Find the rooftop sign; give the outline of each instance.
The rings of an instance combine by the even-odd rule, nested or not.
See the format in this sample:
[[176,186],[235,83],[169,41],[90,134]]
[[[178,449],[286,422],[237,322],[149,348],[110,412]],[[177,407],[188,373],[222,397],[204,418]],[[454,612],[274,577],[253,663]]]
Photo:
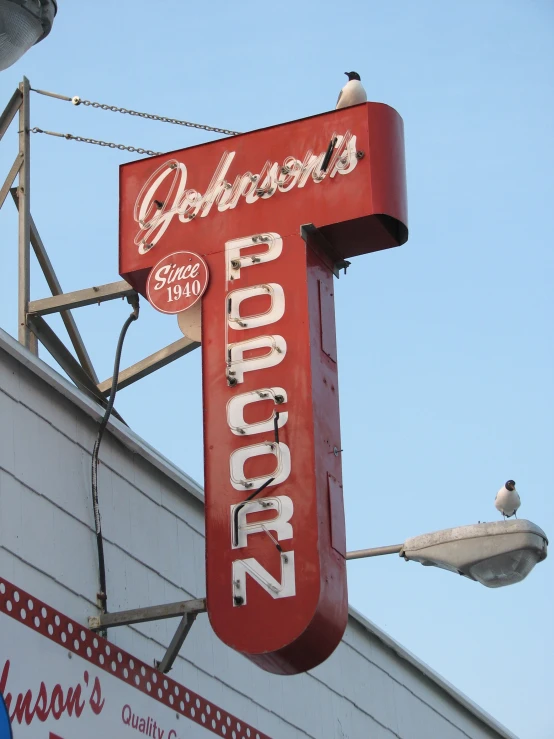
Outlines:
[[407,238],[407,224],[402,121],[396,112],[385,105],[369,103],[124,165],[121,169],[120,272],[141,294],[151,296],[158,285],[164,313],[175,311],[174,300],[183,301],[183,288],[174,290],[181,276],[189,287],[188,302],[194,303],[193,281],[175,255],[186,251],[195,264],[204,263],[207,288],[201,299],[202,323],[207,571],[207,607],[212,628],[224,642],[271,672],[291,674],[311,669],[326,659],[340,642],[347,622],[345,547],[333,278],[337,265],[346,258],[403,244]]

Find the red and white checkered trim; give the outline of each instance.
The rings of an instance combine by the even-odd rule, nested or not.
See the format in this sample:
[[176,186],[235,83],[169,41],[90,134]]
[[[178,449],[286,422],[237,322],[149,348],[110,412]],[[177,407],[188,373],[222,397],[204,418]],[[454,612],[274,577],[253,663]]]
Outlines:
[[25,592],[4,579],[0,577],[0,612],[5,614],[131,686],[220,737],[227,739],[271,739],[268,735],[262,733],[221,708],[110,643],[105,639]]

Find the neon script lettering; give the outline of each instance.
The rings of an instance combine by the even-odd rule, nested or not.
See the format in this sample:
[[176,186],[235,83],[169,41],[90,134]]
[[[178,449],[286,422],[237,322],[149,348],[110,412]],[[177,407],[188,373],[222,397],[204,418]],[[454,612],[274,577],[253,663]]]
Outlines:
[[[230,454],[230,485],[245,495],[263,486],[268,488],[278,486],[287,480],[291,471],[291,455],[289,447],[285,443],[274,440],[275,429],[284,427],[289,417],[289,411],[277,411],[288,399],[287,390],[281,387],[263,387],[249,392],[240,392],[240,387],[249,372],[261,372],[282,362],[287,352],[286,338],[278,334],[264,335],[244,340],[236,333],[248,328],[262,328],[279,322],[285,313],[285,290],[277,282],[236,288],[244,269],[278,259],[283,252],[283,239],[278,233],[271,232],[227,241],[225,245],[227,284],[235,288],[226,294],[227,332],[225,351],[227,384],[231,389],[239,391],[231,396],[227,403],[226,411],[228,428],[235,437],[267,434],[271,439],[252,444],[248,438]],[[248,500],[230,507],[231,547],[239,550],[248,546],[248,535],[273,531],[279,541],[292,539],[293,527],[290,521],[293,517],[294,507],[292,499],[284,495],[273,495],[262,499]],[[276,580],[255,558],[235,559],[232,569],[233,606],[244,606],[247,602],[247,574],[273,598],[295,597],[296,593],[295,565],[294,552],[279,549],[281,562],[281,581]],[[247,479],[244,469],[248,459],[271,454],[275,457],[275,470],[268,476]],[[244,417],[245,406],[271,399],[275,406],[269,418],[255,423],[247,423]],[[266,312],[246,317],[241,314],[240,307],[243,300],[263,294],[270,296],[270,307]],[[248,521],[248,514],[269,513],[264,520]],[[261,245],[262,252],[244,255],[240,252]],[[251,351],[261,349],[270,350],[263,354],[252,356]]]
[[220,212],[236,208],[242,198],[250,205],[261,199],[268,199],[278,192],[284,193],[305,187],[310,178],[314,183],[321,183],[326,177],[333,178],[338,174],[346,175],[354,170],[358,162],[356,154],[356,136],[347,131],[344,135],[334,136],[336,143],[334,152],[325,171],[321,169],[327,151],[315,155],[310,148],[302,160],[288,155],[282,163],[267,161],[260,173],[245,172],[236,176],[232,184],[226,177],[237,152],[225,152],[222,157],[204,194],[194,189],[187,189],[187,168],[185,164],[174,159],[169,160],[156,169],[143,186],[137,198],[134,209],[134,220],[141,226],[134,240],[140,254],[145,254],[157,244],[175,217],[182,223],[187,223],[198,217],[207,217],[215,204]]

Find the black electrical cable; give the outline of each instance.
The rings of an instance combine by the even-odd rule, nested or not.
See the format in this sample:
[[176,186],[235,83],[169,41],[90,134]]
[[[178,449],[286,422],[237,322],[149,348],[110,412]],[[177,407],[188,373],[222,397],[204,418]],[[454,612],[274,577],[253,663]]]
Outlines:
[[[247,497],[243,502],[235,507],[233,519],[233,543],[236,548],[238,545],[238,538],[239,534],[238,529],[238,519],[240,511],[244,508],[244,506],[261,492],[274,481],[275,477],[270,477],[256,490]],[[275,443],[279,446],[279,438],[278,423],[280,414],[276,411],[274,418],[274,429]]]
[[239,534],[238,529],[238,517],[240,512],[245,505],[261,492],[269,485],[274,481],[275,477],[270,477],[257,489],[252,493],[241,503],[237,505],[234,512],[233,527],[234,534],[233,539],[234,547],[238,546],[238,538]]
[[100,424],[92,455],[92,468],[91,472],[92,498],[98,555],[99,577],[100,588],[98,597],[102,604],[103,612],[107,613],[107,595],[106,576],[103,541],[98,493],[98,454],[103,435],[113,408],[116,395],[122,349],[126,333],[132,322],[138,319],[139,309],[138,296],[133,296],[129,301],[133,306],[133,312],[127,319],[121,330],[116,351],[110,396],[104,416]]
[[322,163],[320,167],[321,171],[327,171],[329,164],[337,143],[337,137],[333,137],[331,140]]

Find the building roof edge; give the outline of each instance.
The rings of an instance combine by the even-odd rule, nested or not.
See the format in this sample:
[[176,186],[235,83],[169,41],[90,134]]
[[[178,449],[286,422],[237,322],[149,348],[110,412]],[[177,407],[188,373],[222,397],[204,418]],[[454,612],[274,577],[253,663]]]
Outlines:
[[[443,690],[470,713],[504,739],[519,739],[515,735],[450,683],[350,605],[349,616],[401,659],[408,663]],[[92,418],[98,421],[103,417],[104,409],[83,393],[74,385],[42,360],[33,354],[2,329],[0,329],[0,349],[24,366]],[[112,416],[107,427],[109,432],[131,451],[140,455],[200,502],[204,503],[204,492],[200,485],[128,427]]]

